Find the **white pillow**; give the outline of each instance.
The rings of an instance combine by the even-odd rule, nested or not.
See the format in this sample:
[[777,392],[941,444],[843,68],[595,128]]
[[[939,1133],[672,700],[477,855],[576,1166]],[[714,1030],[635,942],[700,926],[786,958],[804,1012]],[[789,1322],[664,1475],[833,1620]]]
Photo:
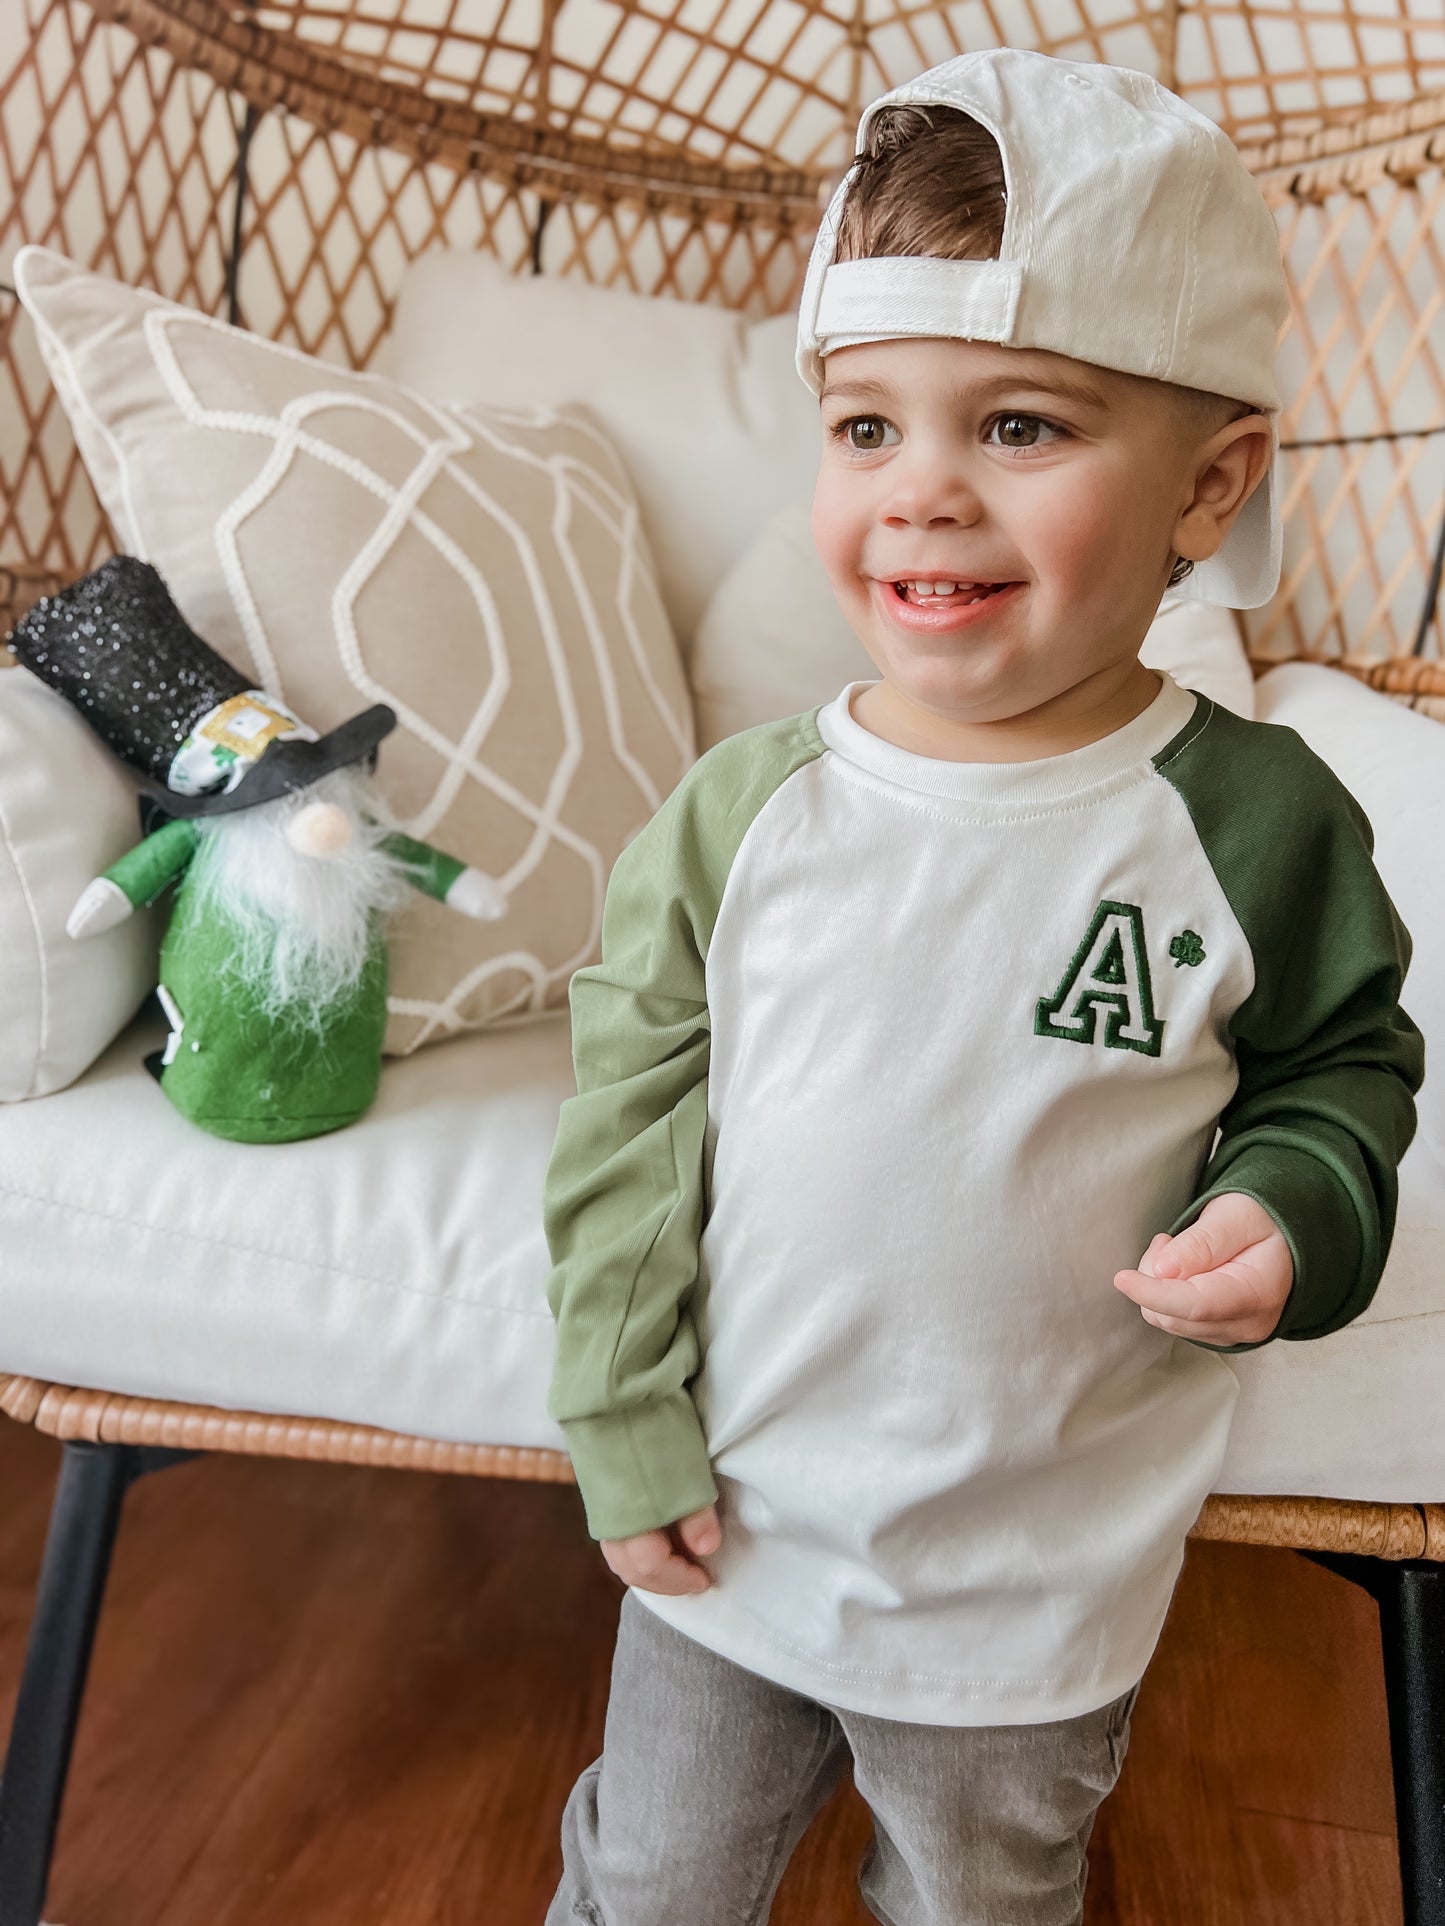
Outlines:
[[1148,667],[1169,673],[1181,686],[1196,691],[1246,720],[1256,716],[1255,680],[1233,611],[1214,605],[1177,598],[1167,592],[1140,651],[1140,660]]
[[[849,680],[875,678],[878,672],[840,611],[812,541],[810,500],[797,498],[772,517],[718,587],[700,623],[688,658],[700,750],[757,723],[796,713],[832,698]],[[1167,599],[1145,642],[1140,659],[1247,718],[1253,714],[1253,679],[1233,616],[1226,610]]]
[[153,914],[138,914],[110,932],[79,943],[65,935],[65,920],[86,883],[140,839],[136,789],[118,762],[68,703],[21,667],[0,670],[0,953],[5,957],[5,992],[0,998],[0,1101],[15,1101],[59,1091],[83,1073],[132,1017],[155,984],[160,930]]
[[434,399],[510,407],[584,402],[604,427],[631,476],[673,631],[686,647],[712,591],[769,513],[813,484],[821,443],[817,404],[794,367],[795,320],[789,314],[750,324],[735,311],[542,277],[518,277],[478,254],[437,251],[422,256],[405,272],[392,329],[376,363],[380,371]]
[[1445,889],[1442,885],[1442,853],[1445,849],[1445,725],[1413,713],[1336,669],[1289,663],[1266,674],[1257,685],[1259,719],[1293,727],[1338,776],[1363,807],[1374,828],[1376,865],[1413,940],[1414,953],[1402,1001],[1426,1039],[1427,1079],[1419,1100],[1420,1133],[1440,1161],[1445,1162],[1445,1070],[1434,1067],[1445,1059]]

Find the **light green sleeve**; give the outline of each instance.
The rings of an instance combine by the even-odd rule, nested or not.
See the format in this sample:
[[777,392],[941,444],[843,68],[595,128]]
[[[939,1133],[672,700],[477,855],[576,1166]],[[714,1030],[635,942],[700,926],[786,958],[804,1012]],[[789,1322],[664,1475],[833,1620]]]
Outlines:
[[[1336,1331],[1366,1309],[1378,1284],[1394,1231],[1398,1165],[1415,1131],[1414,1095],[1423,1077],[1423,1039],[1398,1002],[1411,944],[1373,864],[1371,826],[1356,801],[1292,729],[1244,721],[1203,702],[1190,727],[1155,760],[1185,802],[1211,865],[1249,944],[1255,968],[1255,988],[1229,1023],[1238,1072],[1238,1089],[1221,1118],[1220,1137],[1197,1196],[1172,1232],[1193,1221],[1212,1197],[1236,1191],[1252,1197],[1275,1217],[1295,1264],[1293,1288],[1272,1337],[1311,1339]],[[1204,1347],[1239,1352],[1255,1345]]]
[[195,851],[200,833],[191,820],[173,819],[149,835],[103,872],[104,878],[122,889],[134,908],[142,908],[153,902],[173,879],[187,867]]
[[445,902],[448,892],[467,866],[462,861],[423,842],[399,832],[386,837],[381,846],[405,868],[414,887],[439,901]]
[[552,1265],[548,1298],[558,1327],[549,1412],[564,1430],[594,1538],[614,1540],[663,1526],[707,1505],[717,1496],[700,1421],[688,1387],[701,1362],[688,1302],[696,1280],[704,1209],[703,1159],[710,1043],[705,961],[728,874],[743,837],[766,801],[791,774],[823,752],[813,713],[732,736],[705,754],[617,860],[608,884],[602,924],[602,961],[574,974],[569,988],[577,1095],[564,1102],[545,1184],[544,1218]]

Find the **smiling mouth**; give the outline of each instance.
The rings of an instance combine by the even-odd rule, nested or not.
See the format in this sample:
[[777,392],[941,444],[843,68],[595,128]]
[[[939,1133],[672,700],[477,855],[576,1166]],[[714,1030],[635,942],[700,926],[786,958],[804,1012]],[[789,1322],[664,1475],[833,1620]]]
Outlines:
[[892,584],[895,597],[912,605],[935,608],[964,607],[980,602],[1012,586],[1009,582],[989,583],[943,580],[939,581],[899,580]]

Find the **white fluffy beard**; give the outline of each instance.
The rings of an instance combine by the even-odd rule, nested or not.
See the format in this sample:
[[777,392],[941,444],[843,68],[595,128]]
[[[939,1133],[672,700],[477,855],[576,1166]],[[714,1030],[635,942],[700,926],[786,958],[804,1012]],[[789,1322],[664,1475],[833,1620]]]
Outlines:
[[[334,1007],[358,986],[369,955],[376,917],[392,909],[407,891],[407,871],[380,844],[392,830],[377,818],[384,813],[374,787],[354,770],[340,770],[300,794],[199,821],[202,836],[188,881],[199,914],[220,917],[233,933],[234,949],[226,967],[227,978],[245,991],[268,1020],[321,1031]],[[353,831],[349,847],[325,858],[302,854],[286,839],[286,825],[298,809],[319,801],[345,809]]]

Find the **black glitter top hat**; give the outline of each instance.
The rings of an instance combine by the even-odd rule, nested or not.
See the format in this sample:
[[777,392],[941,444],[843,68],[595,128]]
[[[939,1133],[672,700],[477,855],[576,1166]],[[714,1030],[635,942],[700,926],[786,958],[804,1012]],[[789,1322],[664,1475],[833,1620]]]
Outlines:
[[7,639],[16,658],[74,705],[117,754],[140,773],[147,788],[162,795],[167,815],[191,817],[241,810],[311,786],[333,770],[370,757],[397,721],[387,705],[375,705],[319,738],[277,700],[251,688],[243,676],[188,627],[156,569],[130,556],[118,556],[61,593],[35,603]]

